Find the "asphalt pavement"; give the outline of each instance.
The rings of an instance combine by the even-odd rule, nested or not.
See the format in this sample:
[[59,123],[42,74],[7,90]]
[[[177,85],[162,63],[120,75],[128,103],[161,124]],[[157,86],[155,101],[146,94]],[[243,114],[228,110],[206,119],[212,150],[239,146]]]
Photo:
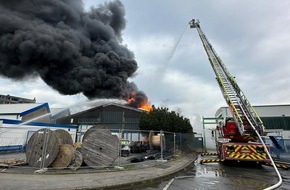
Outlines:
[[[80,190],[93,189],[132,189],[138,186],[146,185],[147,183],[151,183],[157,182],[176,173],[185,169],[193,163],[197,159],[197,155],[193,154],[184,154],[178,157],[168,160],[157,160],[151,161],[151,166],[149,163],[146,168],[146,162],[140,163],[143,167],[132,169],[128,169],[120,167],[116,167],[111,170],[104,170],[97,172],[62,173],[52,172],[38,173],[28,172],[24,173],[14,172],[9,172],[9,169],[1,169],[0,174],[0,190],[48,190],[52,189],[57,190],[59,189],[64,190],[69,190],[76,189]],[[156,162],[153,165],[152,162]]]

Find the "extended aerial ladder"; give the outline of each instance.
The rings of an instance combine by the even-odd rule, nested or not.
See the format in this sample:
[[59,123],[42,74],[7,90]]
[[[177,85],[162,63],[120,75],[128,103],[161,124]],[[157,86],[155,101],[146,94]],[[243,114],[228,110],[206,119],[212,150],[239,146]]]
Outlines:
[[234,121],[226,121],[224,125],[216,128],[224,134],[220,134],[223,140],[216,140],[217,152],[220,159],[212,160],[205,160],[206,162],[235,161],[253,161],[262,164],[272,165],[275,169],[278,175],[279,179],[278,183],[266,189],[273,189],[279,187],[282,183],[282,179],[277,169],[277,164],[275,164],[269,153],[269,146],[263,142],[261,135],[265,135],[265,128],[262,121],[238,85],[235,79],[229,72],[201,29],[200,26],[199,20],[193,19],[189,22],[190,28],[196,28],[212,67],[215,73],[218,84],[233,116]]
[[247,141],[252,139],[254,140],[257,136],[256,131],[260,134],[264,134],[265,129],[262,121],[238,85],[234,77],[230,74],[228,70],[208,40],[206,36],[201,29],[199,20],[193,18],[189,23],[191,28],[196,28],[212,67],[215,73],[218,84],[226,101],[228,105],[234,120],[236,122],[240,135],[240,141]]
[[270,161],[269,154],[269,145],[265,145],[262,141],[261,135],[265,135],[265,129],[262,121],[238,85],[234,77],[230,73],[214,49],[201,29],[199,20],[193,19],[189,22],[190,28],[196,28],[212,67],[216,76],[217,82],[226,101],[233,118],[225,118],[225,121],[217,127],[216,144],[218,156],[225,161],[231,160],[242,161],[254,161],[260,163],[267,163]]

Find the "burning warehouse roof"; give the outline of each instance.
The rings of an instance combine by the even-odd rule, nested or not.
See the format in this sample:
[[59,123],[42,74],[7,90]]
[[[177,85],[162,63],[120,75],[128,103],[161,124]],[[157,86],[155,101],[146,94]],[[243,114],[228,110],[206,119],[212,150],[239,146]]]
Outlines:
[[128,101],[133,91],[139,96],[130,105],[135,106],[141,104],[137,101],[143,102],[148,100],[144,92],[139,92],[134,83],[128,82],[128,78],[132,77],[137,69],[137,63],[132,52],[122,43],[122,32],[125,28],[126,23],[125,16],[125,10],[123,4],[118,0],[105,3],[86,12],[81,0],[33,0],[29,1],[21,0],[12,0],[8,1],[0,1],[0,22],[1,26],[0,31],[0,75],[4,76],[13,80],[23,80],[27,78],[39,77],[48,85],[62,94],[67,95],[82,93],[89,99],[102,98],[120,98]]
[[149,111],[153,108],[152,107],[147,101],[147,104],[139,105],[139,107],[137,109],[136,106],[130,105],[130,103],[129,102],[125,100],[115,99],[95,99],[90,101],[80,102],[78,103],[69,107],[70,112],[73,116],[73,114],[77,114],[82,112],[86,112],[89,110],[94,109],[98,107],[105,107],[109,105],[113,105],[119,107],[142,112],[145,111]]
[[98,102],[93,102],[85,109],[81,111],[73,113],[74,114],[64,117],[56,119],[56,123],[61,124],[66,124],[71,123],[69,124],[84,125],[94,125],[96,124],[104,126],[111,129],[130,129],[139,130],[139,121],[140,117],[144,110],[131,107],[116,101],[114,102],[96,101]]

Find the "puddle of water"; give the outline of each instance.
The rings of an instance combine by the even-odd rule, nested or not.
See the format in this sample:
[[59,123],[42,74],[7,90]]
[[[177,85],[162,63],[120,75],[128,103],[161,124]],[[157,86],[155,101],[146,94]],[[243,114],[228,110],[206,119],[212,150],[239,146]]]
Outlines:
[[199,170],[198,169],[198,173],[197,171],[195,175],[197,177],[208,177],[212,178],[219,177],[224,177],[225,175],[225,171],[221,169],[215,168],[208,168],[204,167],[203,169]]

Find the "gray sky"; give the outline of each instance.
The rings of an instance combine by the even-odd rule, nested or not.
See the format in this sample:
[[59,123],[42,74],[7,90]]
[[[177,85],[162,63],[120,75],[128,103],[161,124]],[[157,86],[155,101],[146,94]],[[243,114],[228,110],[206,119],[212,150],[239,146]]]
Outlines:
[[[215,76],[197,33],[196,29],[189,29],[188,22],[193,18],[198,18],[201,23],[201,27],[231,73],[236,79],[239,85],[253,105],[276,104],[290,104],[290,79],[289,75],[290,69],[290,1],[253,0],[224,0],[216,1],[204,0],[200,1],[152,0],[141,1],[131,0],[124,0],[123,2],[126,12],[127,25],[123,33],[123,44],[127,45],[130,50],[134,52],[138,67],[136,74],[130,81],[134,81],[139,89],[146,93],[151,103],[157,106],[165,106],[177,111],[183,115],[194,120],[195,116],[213,116],[218,108],[226,105],[215,79]],[[49,102],[51,107],[66,107],[87,100],[83,95],[64,96],[49,87],[40,80],[28,80],[20,82],[15,82],[8,79],[0,78],[1,94],[7,94],[29,98],[36,98],[38,102]],[[96,6],[106,1],[90,0],[83,0],[86,10],[91,6]]]

